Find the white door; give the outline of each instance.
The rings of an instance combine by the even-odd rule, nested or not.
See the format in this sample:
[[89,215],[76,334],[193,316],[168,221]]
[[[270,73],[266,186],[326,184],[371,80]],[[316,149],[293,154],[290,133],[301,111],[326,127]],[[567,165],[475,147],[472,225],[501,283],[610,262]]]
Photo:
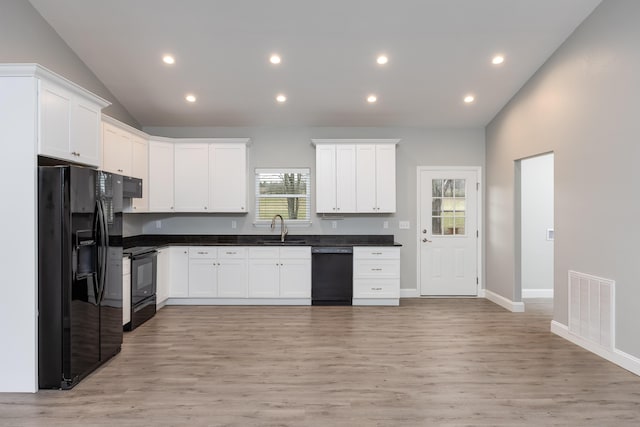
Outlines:
[[477,169],[435,169],[419,168],[419,220],[418,239],[419,237],[420,294],[434,296],[477,296],[478,282],[477,256],[478,244],[478,192],[477,187],[479,180]]
[[209,149],[209,210],[216,212],[246,212],[246,146],[242,144],[233,143],[235,144],[210,144]]
[[248,280],[247,263],[245,259],[224,259],[218,261],[218,275],[217,279],[218,291],[217,296],[220,298],[248,298]]
[[311,261],[300,259],[285,259],[281,259],[280,274],[280,296],[283,298],[311,298]]
[[322,144],[316,146],[316,213],[333,213],[336,209],[336,166],[335,145],[328,145]]
[[175,210],[186,212],[203,212],[207,211],[209,199],[209,190],[208,181],[209,175],[208,148],[208,144],[192,143],[179,143],[175,145],[175,156],[174,161],[175,167],[174,192]]
[[160,142],[149,142],[149,184],[147,187],[149,191],[149,210],[152,212],[169,212],[174,210],[174,143]]

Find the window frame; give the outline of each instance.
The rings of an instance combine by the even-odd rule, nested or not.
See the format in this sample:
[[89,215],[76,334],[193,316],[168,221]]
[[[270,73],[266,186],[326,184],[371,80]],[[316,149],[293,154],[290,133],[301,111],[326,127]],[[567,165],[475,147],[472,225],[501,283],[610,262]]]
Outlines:
[[[270,226],[272,219],[260,219],[260,201],[265,199],[274,198],[299,197],[306,200],[306,218],[302,219],[285,219],[286,226],[311,226],[311,172],[310,168],[297,168],[263,167],[254,169],[254,203],[255,207],[254,226]],[[296,173],[305,174],[307,178],[306,194],[280,194],[260,195],[260,174],[268,174],[279,174]]]

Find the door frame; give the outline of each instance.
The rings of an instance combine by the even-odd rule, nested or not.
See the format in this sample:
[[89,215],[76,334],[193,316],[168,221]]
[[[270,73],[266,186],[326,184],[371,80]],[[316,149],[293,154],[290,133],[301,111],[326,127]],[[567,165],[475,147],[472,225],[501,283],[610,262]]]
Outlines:
[[478,280],[476,297],[481,298],[485,298],[484,275],[484,270],[482,262],[483,258],[483,233],[484,229],[483,214],[483,193],[482,166],[417,166],[416,179],[417,179],[416,194],[416,258],[417,262],[416,271],[416,296],[421,298],[421,244],[420,226],[421,202],[421,174],[423,171],[430,172],[436,172],[440,171],[444,172],[459,171],[475,171],[477,178],[477,222],[478,234],[476,252],[477,250],[477,276]]

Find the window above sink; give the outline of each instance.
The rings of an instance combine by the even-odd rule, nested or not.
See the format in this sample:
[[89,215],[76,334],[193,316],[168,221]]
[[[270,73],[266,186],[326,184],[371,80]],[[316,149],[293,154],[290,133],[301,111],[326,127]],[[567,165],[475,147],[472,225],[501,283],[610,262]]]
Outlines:
[[310,202],[310,168],[256,168],[255,173],[255,199],[256,203],[255,216],[255,225],[270,225],[273,217],[278,214],[282,216],[288,226],[293,225],[310,225],[310,213],[311,209]]

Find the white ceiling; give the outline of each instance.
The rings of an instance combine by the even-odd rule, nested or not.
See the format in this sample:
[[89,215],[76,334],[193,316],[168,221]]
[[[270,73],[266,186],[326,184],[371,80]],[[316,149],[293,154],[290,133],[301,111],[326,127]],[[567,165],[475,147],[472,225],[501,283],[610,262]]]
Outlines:
[[[598,4],[598,0],[133,0],[29,0],[41,14],[142,126],[401,126],[474,128],[485,126]],[[507,61],[497,68],[489,62],[495,53],[504,53]],[[173,53],[178,63],[166,67],[160,59],[164,53]],[[390,62],[382,68],[374,62],[379,52],[388,54]],[[278,67],[269,63],[267,58],[275,51],[284,59]],[[195,104],[186,103],[183,96],[190,91],[199,98]],[[462,98],[469,92],[477,97],[472,105],[463,104]],[[370,92],[378,95],[378,102],[370,106],[365,99]],[[288,99],[284,105],[274,102],[277,93],[285,93]]]

